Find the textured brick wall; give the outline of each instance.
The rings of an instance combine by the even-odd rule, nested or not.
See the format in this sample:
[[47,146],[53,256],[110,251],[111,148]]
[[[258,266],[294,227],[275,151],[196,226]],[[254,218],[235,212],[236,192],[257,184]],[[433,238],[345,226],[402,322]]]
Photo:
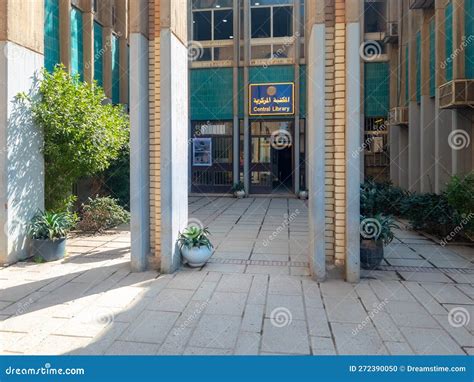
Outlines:
[[160,245],[161,220],[160,213],[160,109],[160,17],[159,0],[149,0],[149,79],[150,127],[150,235],[151,253],[159,256],[161,250]]
[[325,87],[326,107],[325,111],[326,129],[326,173],[325,177],[326,215],[326,256],[328,261],[343,264],[345,256],[345,110],[345,0],[326,0],[326,82]]

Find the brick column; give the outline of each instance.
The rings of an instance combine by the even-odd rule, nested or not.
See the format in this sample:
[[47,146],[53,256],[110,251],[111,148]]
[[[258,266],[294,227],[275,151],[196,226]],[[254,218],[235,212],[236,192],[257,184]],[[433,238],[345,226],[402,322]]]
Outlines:
[[153,74],[155,67],[149,65],[149,39],[148,16],[148,0],[135,0],[130,3],[130,78],[131,83],[130,94],[130,180],[131,234],[131,266],[134,271],[144,271],[149,265],[148,258],[150,251],[150,175],[150,153],[152,149],[150,145],[150,130],[149,101],[155,93],[151,94],[148,88],[150,80],[149,73]]

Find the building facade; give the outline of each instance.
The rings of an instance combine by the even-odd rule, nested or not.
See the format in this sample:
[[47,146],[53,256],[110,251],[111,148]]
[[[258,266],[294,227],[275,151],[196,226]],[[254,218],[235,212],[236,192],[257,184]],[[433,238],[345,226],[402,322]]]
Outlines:
[[388,13],[388,24],[393,33],[387,37],[389,42],[388,49],[390,60],[390,151],[391,159],[390,172],[392,181],[397,185],[414,192],[441,192],[452,175],[465,175],[474,169],[473,131],[474,121],[474,81],[474,2],[470,0],[395,1],[389,0]]

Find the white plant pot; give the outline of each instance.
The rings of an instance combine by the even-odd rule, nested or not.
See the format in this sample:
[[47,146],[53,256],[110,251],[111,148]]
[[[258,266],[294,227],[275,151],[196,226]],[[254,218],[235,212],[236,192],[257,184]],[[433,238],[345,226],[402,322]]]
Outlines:
[[212,249],[205,246],[199,247],[191,247],[193,248],[182,247],[181,252],[185,262],[191,267],[199,267],[204,265],[208,261],[212,254]]
[[244,198],[245,196],[245,191],[243,190],[239,190],[241,191],[236,191],[234,192],[234,196],[239,199]]
[[303,199],[304,200],[308,198],[308,192],[306,191],[300,191],[298,195],[299,199]]

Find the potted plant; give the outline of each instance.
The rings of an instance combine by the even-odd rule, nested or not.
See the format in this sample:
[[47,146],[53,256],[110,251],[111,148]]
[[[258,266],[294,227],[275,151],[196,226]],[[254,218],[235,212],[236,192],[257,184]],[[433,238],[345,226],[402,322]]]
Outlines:
[[203,228],[194,226],[190,226],[183,231],[179,233],[177,241],[185,261],[190,267],[199,267],[205,264],[212,255],[213,247],[208,237],[210,234],[207,228]]
[[28,228],[28,233],[32,240],[32,255],[36,258],[42,259],[45,261],[52,261],[64,258],[66,247],[66,239],[68,234],[73,227],[76,221],[75,215],[68,212],[60,212],[58,213],[46,211],[44,212],[38,212],[32,219]]
[[391,228],[398,228],[391,216],[385,216],[378,214],[372,217],[360,216],[360,259],[362,268],[372,270],[378,268],[384,257],[384,246],[388,245],[393,239],[394,235]]
[[236,198],[240,199],[245,197],[245,187],[243,182],[239,182],[234,184],[231,190]]
[[305,188],[301,188],[298,194],[298,198],[304,200],[308,199],[308,192]]

